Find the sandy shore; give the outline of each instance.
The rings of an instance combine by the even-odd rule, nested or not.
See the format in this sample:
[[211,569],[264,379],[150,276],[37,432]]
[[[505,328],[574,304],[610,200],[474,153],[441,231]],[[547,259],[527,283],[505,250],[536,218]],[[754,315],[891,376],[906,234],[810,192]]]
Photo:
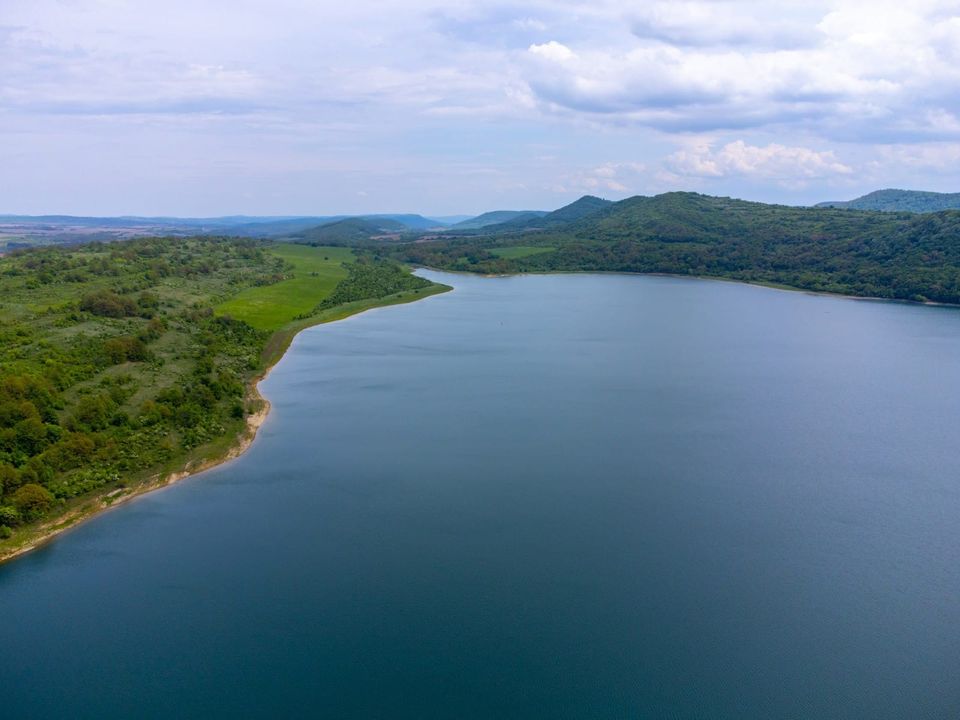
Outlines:
[[109,510],[120,506],[145,494],[167,487],[187,478],[238,458],[249,448],[270,412],[270,403],[259,393],[258,386],[267,373],[253,381],[248,398],[258,403],[258,410],[247,416],[244,429],[226,453],[216,457],[189,462],[180,470],[165,474],[154,475],[136,486],[114,490],[92,499],[81,506],[37,527],[34,536],[24,544],[0,553],[0,564],[32,551],[51,541],[59,535]]
[[87,500],[81,505],[32,529],[32,535],[20,545],[0,550],[0,564],[34,550],[81,523],[143,495],[172,485],[184,479],[236,459],[246,452],[269,415],[271,406],[259,391],[259,385],[269,374],[286,352],[293,340],[302,330],[321,324],[340,321],[372,309],[421,300],[453,289],[436,283],[428,292],[414,296],[404,293],[375,300],[361,301],[334,308],[327,314],[293,323],[275,333],[265,348],[266,366],[262,374],[252,379],[248,385],[247,400],[257,406],[257,411],[247,416],[245,425],[227,451],[214,457],[188,461],[180,470],[155,475],[134,486],[113,490]]

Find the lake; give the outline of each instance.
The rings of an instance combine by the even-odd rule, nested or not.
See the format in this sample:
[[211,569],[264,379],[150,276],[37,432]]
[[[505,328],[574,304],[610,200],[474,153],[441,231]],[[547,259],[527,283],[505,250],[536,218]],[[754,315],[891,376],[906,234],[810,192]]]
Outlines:
[[0,569],[0,712],[5,719],[163,717],[820,719],[957,718],[960,712],[960,310],[830,298],[713,281],[618,275],[566,275],[487,278],[423,272],[456,291],[304,331],[261,387],[274,409],[250,451],[233,462],[117,509]]

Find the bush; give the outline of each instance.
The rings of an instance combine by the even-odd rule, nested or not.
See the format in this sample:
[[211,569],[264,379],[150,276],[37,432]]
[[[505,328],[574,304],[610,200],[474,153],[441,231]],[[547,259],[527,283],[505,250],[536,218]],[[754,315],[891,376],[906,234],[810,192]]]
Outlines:
[[116,404],[107,393],[98,395],[84,397],[78,402],[70,423],[73,429],[99,431],[106,428],[116,408]]
[[42,518],[50,509],[54,501],[54,496],[42,486],[30,482],[18,489],[11,498],[14,505],[23,519],[28,522]]
[[96,449],[95,440],[84,432],[73,432],[68,434],[46,451],[45,457],[50,464],[59,471],[68,470],[82,465],[89,461]]
[[199,407],[193,403],[188,403],[177,408],[175,416],[176,425],[182,428],[192,428],[198,425],[202,418],[203,414]]
[[142,362],[150,359],[151,355],[145,344],[144,340],[139,337],[124,336],[110,339],[104,343],[104,351],[110,363],[114,365],[128,361],[135,362]]
[[5,506],[0,506],[0,525],[11,527],[17,526],[20,522],[20,513],[15,507],[7,505]]
[[0,497],[6,494],[12,493],[20,484],[18,474],[14,467],[5,463],[0,463]]
[[140,309],[135,301],[108,290],[100,290],[84,295],[80,303],[80,309],[98,316],[119,318],[139,315]]

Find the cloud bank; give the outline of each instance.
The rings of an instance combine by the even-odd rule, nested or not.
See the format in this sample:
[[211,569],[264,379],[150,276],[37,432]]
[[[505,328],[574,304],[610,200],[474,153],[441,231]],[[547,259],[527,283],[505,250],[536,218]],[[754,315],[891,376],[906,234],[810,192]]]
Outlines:
[[612,197],[690,188],[759,199],[801,203],[893,185],[956,191],[960,142],[960,0],[760,2],[753,0],[655,0],[651,2],[364,0],[336,5],[305,0],[215,0],[199,3],[182,0],[6,0],[0,8],[0,128],[7,140],[0,149],[0,212],[294,213],[411,210],[447,214],[503,207],[555,207],[583,190]]

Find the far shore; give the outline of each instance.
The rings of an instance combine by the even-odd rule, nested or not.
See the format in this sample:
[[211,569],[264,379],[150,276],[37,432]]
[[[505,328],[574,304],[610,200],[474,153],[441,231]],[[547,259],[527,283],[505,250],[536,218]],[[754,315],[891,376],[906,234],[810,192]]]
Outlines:
[[640,277],[658,277],[722,282],[781,291],[849,300],[912,305],[953,309],[960,308],[960,304],[948,303],[926,300],[922,301],[899,298],[887,298],[872,296],[865,296],[814,290],[770,282],[752,281],[716,276],[658,272],[644,272],[605,270],[562,270],[528,271],[505,273],[480,273],[469,271],[447,269],[417,264],[416,268],[456,275],[483,277],[514,277],[548,275],[616,275]]
[[295,337],[303,330],[319,325],[340,321],[372,309],[410,303],[453,290],[449,286],[436,283],[416,294],[407,291],[377,299],[358,301],[335,307],[308,318],[294,321],[276,332],[268,341],[263,354],[264,370],[249,381],[246,401],[257,409],[246,417],[243,428],[222,448],[223,439],[198,450],[177,469],[156,473],[129,487],[107,489],[97,495],[86,498],[79,504],[59,516],[30,529],[29,534],[19,544],[0,552],[0,565],[41,547],[67,531],[75,528],[87,521],[143,495],[163,489],[190,477],[237,459],[247,451],[270,414],[271,404],[259,391],[259,386],[285,354]]

